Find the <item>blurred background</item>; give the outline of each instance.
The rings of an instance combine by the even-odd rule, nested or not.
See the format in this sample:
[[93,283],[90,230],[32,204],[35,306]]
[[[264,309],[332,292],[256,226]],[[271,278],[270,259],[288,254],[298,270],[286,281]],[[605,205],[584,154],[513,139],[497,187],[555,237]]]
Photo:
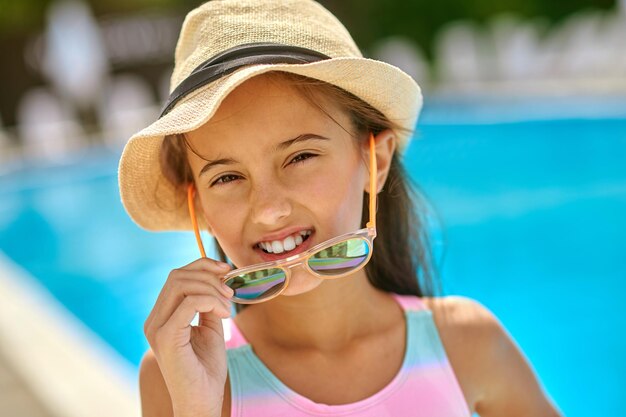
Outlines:
[[[529,359],[547,393],[567,416],[626,416],[626,278],[626,0],[438,0],[321,0],[345,24],[366,56],[390,62],[413,76],[423,88],[425,106],[403,163],[430,204],[430,230],[443,295],[463,295],[480,301],[497,315]],[[140,416],[137,383],[139,361],[148,347],[142,327],[170,270],[198,259],[197,248],[192,233],[148,233],[131,222],[120,203],[117,185],[117,164],[123,145],[132,134],[155,120],[168,92],[175,45],[185,13],[203,2],[190,0],[0,0],[0,393],[0,416]]]

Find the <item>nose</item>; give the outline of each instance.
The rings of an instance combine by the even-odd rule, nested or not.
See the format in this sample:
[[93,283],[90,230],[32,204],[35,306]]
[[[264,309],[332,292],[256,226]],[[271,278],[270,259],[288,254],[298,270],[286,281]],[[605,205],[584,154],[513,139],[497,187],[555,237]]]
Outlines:
[[292,211],[292,206],[286,190],[274,182],[273,184],[258,184],[251,189],[251,219],[253,223],[266,226],[275,226],[290,215]]

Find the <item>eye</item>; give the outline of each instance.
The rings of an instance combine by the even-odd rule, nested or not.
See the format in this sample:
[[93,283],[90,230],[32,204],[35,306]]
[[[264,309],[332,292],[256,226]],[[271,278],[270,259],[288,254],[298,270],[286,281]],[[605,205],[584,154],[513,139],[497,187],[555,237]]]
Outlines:
[[236,180],[240,178],[238,175],[232,174],[227,174],[222,176],[221,176],[211,183],[211,186],[218,185],[223,185],[231,182]]
[[318,155],[308,152],[304,152],[295,156],[291,161],[291,163],[300,163],[305,161],[309,159],[317,156]]

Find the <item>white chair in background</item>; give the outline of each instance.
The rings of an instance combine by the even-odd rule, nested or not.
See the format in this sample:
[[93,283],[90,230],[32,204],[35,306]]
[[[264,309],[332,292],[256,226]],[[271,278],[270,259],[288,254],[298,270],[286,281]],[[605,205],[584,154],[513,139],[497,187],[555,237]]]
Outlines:
[[128,139],[135,133],[151,123],[158,115],[158,106],[155,102],[153,94],[148,84],[138,76],[127,74],[117,76],[110,79],[102,94],[98,109],[99,117],[105,143],[114,151],[120,151]]
[[568,78],[575,79],[589,78],[602,75],[601,66],[603,45],[600,44],[599,34],[603,21],[601,12],[580,12],[568,18],[564,29],[568,34],[567,41],[564,46],[561,58],[563,75]]
[[69,106],[46,88],[41,87],[28,90],[22,97],[17,107],[16,117],[17,123],[16,129],[18,136],[21,141],[24,157],[29,159],[34,158],[55,161],[63,160],[79,149],[83,147],[84,131]]
[[372,48],[371,53],[373,58],[387,62],[398,67],[411,76],[417,81],[422,88],[428,85],[430,81],[430,74],[429,65],[423,52],[415,42],[407,38],[399,37],[390,37],[378,41]]
[[[610,18],[604,12],[592,11],[582,11],[571,16],[552,31],[546,43],[555,53],[556,60],[550,65],[554,77],[573,80],[580,80],[605,77],[610,72],[609,68],[618,56],[615,56],[611,46],[611,40],[607,38],[612,36],[606,25]],[[624,39],[618,39],[617,43],[623,43]]]
[[434,47],[438,80],[445,88],[460,89],[464,90],[471,89],[479,82],[491,79],[494,72],[492,62],[488,62],[488,55],[485,50],[486,45],[483,36],[472,22],[459,21],[444,26],[435,37]]
[[617,80],[620,79],[626,82],[626,13],[606,13],[601,17],[601,22],[597,29],[594,55],[596,60],[596,68],[603,76]]
[[87,109],[91,107],[101,92],[103,82],[109,70],[109,63],[104,44],[97,24],[88,4],[82,0],[61,0],[52,3],[47,13],[47,24],[44,39],[44,52],[42,66],[43,73],[50,81],[60,96],[74,106],[83,109]]
[[502,81],[513,82],[520,80],[525,81],[541,78],[543,69],[538,60],[540,45],[540,34],[546,29],[548,22],[540,19],[530,20],[525,20],[513,15],[499,15],[492,19],[489,24],[490,42],[493,46],[493,52],[498,71],[497,78]]

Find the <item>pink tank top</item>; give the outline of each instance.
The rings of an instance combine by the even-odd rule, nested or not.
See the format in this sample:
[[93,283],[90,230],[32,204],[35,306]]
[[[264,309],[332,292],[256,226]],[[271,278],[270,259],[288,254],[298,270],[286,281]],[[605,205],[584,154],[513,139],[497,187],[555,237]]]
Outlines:
[[292,390],[276,377],[256,355],[233,321],[229,319],[225,323],[226,348],[231,390],[231,417],[261,417],[270,416],[293,417],[307,416],[412,417],[470,417],[471,413],[446,355],[431,313],[417,296],[393,295],[405,312],[407,328],[407,344],[401,369],[388,385],[372,396],[352,403],[337,405],[317,403]]

